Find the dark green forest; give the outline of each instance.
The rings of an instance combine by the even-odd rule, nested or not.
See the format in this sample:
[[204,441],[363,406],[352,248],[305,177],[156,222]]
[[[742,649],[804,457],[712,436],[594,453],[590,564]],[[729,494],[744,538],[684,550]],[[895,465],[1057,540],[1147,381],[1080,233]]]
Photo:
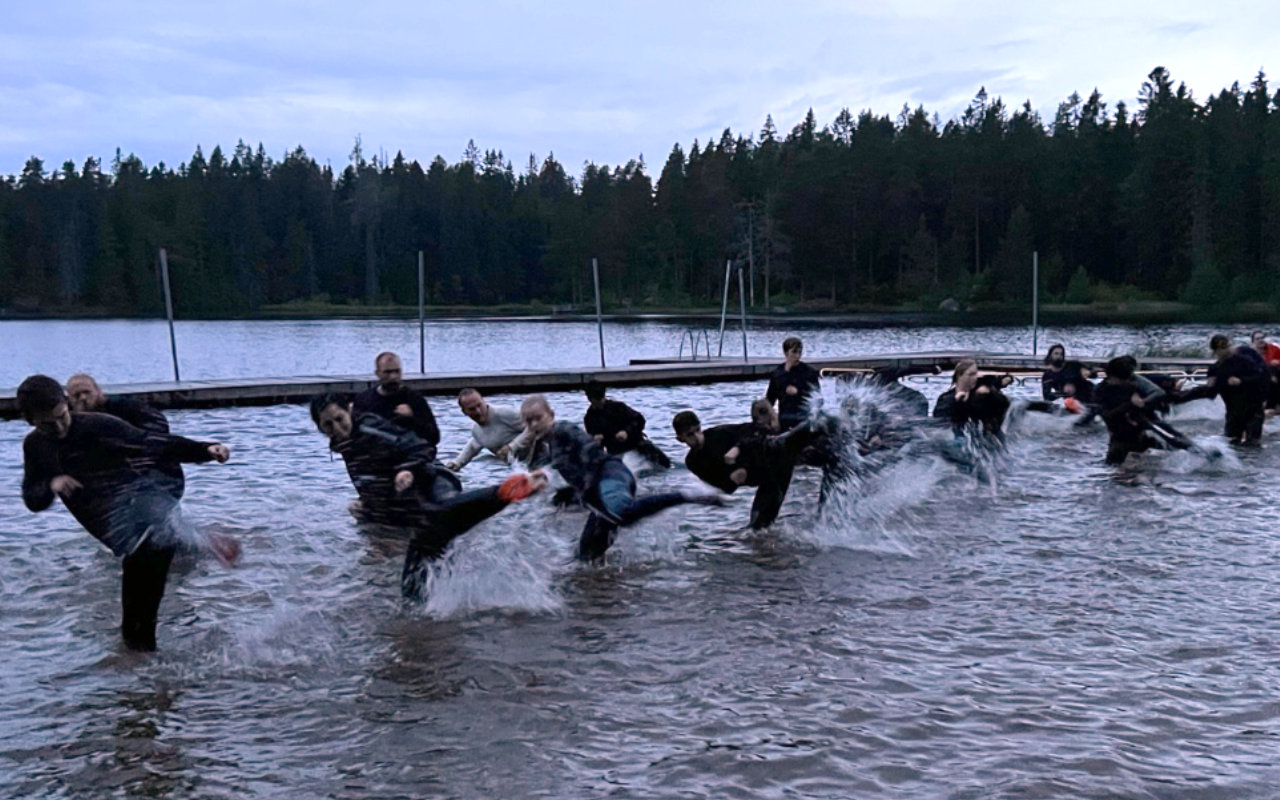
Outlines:
[[590,258],[599,258],[604,299],[613,309],[718,305],[726,259],[754,264],[756,306],[816,310],[876,306],[933,308],[947,296],[969,304],[1022,304],[1030,300],[1030,254],[1038,250],[1042,298],[1071,304],[1121,299],[1180,300],[1206,309],[1280,300],[1280,92],[1272,95],[1261,72],[1246,90],[1237,84],[1201,101],[1160,67],[1142,83],[1136,108],[1072,94],[1047,119],[1027,103],[1014,109],[980,91],[962,115],[944,123],[923,108],[905,108],[895,117],[845,111],[823,126],[810,114],[785,133],[768,118],[759,132],[675,146],[653,179],[643,159],[615,167],[588,163],[577,178],[551,156],[516,167],[499,151],[481,151],[471,142],[459,162],[366,158],[357,139],[348,165],[337,174],[298,148],[277,161],[241,141],[229,154],[217,146],[174,168],[118,154],[107,169],[94,158],[52,169],[33,156],[19,175],[0,180],[0,308],[10,313],[151,315],[162,310],[156,251],[167,248],[178,312],[190,316],[251,315],[264,306],[299,301],[373,305],[417,303],[417,251],[425,252],[428,302],[435,305],[582,304],[592,301]]

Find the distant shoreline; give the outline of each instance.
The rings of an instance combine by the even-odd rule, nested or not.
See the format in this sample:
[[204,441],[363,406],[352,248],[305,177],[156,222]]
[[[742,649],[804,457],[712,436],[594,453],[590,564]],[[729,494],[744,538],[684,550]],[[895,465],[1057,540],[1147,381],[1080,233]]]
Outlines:
[[[835,311],[821,310],[748,310],[748,324],[775,327],[790,325],[837,325],[843,327],[1015,327],[1031,325],[1031,307],[976,307],[959,311],[926,311],[897,308],[859,308]],[[1181,303],[1143,301],[1139,302],[1077,305],[1047,304],[1040,307],[1039,324],[1059,326],[1113,324],[1213,324],[1274,323],[1280,321],[1280,314],[1270,304],[1251,303],[1232,309],[1208,310]],[[266,306],[245,315],[204,317],[177,314],[178,321],[301,320],[347,319],[418,319],[416,306],[382,305],[378,306],[308,303]],[[550,312],[545,306],[502,306],[493,307],[433,306],[424,310],[428,322],[574,322],[595,321],[595,314],[580,308]],[[655,308],[651,309],[611,309],[601,317],[611,322],[681,321],[719,324],[719,308]],[[0,309],[0,321],[120,319],[135,320],[164,319],[158,315],[122,316],[105,309],[33,310]],[[731,308],[728,323],[735,326],[739,316]]]

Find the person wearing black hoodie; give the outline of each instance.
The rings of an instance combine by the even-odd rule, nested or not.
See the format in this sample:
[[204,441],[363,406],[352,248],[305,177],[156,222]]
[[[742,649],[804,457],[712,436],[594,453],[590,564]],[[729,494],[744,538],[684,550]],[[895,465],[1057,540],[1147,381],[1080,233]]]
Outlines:
[[1209,368],[1205,384],[1183,392],[1177,402],[1220,396],[1226,408],[1224,434],[1233,444],[1248,445],[1260,444],[1265,414],[1265,406],[1270,386],[1270,375],[1262,358],[1256,350],[1246,346],[1232,346],[1229,337],[1219,334],[1210,339],[1210,348],[1217,360]]
[[407,597],[420,597],[427,563],[441,557],[452,541],[512,503],[540,490],[545,483],[540,477],[515,474],[497,486],[465,491],[454,473],[435,462],[436,448],[410,430],[402,428],[376,414],[366,413],[353,418],[351,401],[339,395],[325,394],[314,397],[309,408],[315,427],[329,438],[331,450],[340,454],[360,498],[357,518],[408,529],[411,533],[401,578],[402,594]]
[[586,384],[585,391],[589,406],[584,418],[584,428],[609,454],[619,456],[634,450],[660,468],[666,469],[672,466],[668,456],[649,440],[643,432],[647,421],[641,413],[622,402],[606,398],[606,391],[603,385],[593,380]]
[[[48,509],[58,496],[74,519],[122,560],[122,637],[129,648],[141,651],[155,651],[157,616],[169,568],[179,544],[169,522],[178,500],[170,491],[136,466],[137,458],[176,463],[226,462],[230,451],[221,443],[196,441],[158,432],[141,430],[116,417],[99,413],[72,413],[63,386],[45,375],[33,375],[24,380],[16,392],[18,410],[34,429],[24,440],[23,500],[28,509],[36,513]],[[228,537],[221,537],[219,556],[230,563],[239,555],[239,544]]]

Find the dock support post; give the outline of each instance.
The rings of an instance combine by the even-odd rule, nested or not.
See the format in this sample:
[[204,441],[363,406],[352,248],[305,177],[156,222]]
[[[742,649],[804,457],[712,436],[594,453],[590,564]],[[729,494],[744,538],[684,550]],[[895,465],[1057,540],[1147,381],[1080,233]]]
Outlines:
[[1033,356],[1038,355],[1038,295],[1039,291],[1038,272],[1038,251],[1033,251],[1033,305],[1032,309],[1033,343]]
[[180,382],[179,368],[174,327],[174,317],[166,250],[162,247],[159,252],[162,281],[168,324],[174,375],[174,382]]
[[602,309],[598,267],[598,263],[597,259],[593,257],[592,262],[593,275],[596,309],[601,369],[606,367],[602,322]]
[[727,307],[730,283],[732,264],[732,260],[726,261],[726,269],[722,305],[722,311],[720,323],[720,334],[717,358],[723,356],[723,347],[727,313]]
[[743,269],[739,266],[738,273],[738,277],[740,301],[740,311],[742,332],[743,350],[743,360],[746,364],[748,360],[747,331],[746,302],[746,297],[744,289],[744,278]]
[[418,250],[418,311],[420,342],[420,373],[425,375],[425,330],[424,319],[425,285],[424,251]]

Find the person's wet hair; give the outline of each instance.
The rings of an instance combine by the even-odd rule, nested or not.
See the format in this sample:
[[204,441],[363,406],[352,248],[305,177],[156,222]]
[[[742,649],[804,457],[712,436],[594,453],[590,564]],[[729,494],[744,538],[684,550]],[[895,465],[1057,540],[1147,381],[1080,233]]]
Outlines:
[[956,365],[953,371],[952,380],[952,384],[956,383],[957,379],[972,367],[976,367],[976,361],[969,359],[961,359]]
[[1216,334],[1211,337],[1209,345],[1211,350],[1215,351],[1230,346],[1230,338],[1222,334]]
[[757,398],[751,405],[750,411],[753,422],[759,423],[763,421],[770,421],[773,413],[773,407],[769,400],[765,398]]
[[591,401],[599,400],[605,398],[606,390],[604,385],[597,381],[591,380],[586,384],[584,389],[586,397]]
[[24,417],[28,418],[34,414],[45,414],[51,412],[60,404],[66,402],[66,394],[61,384],[49,376],[38,374],[27,377],[19,386],[16,393],[17,407]]
[[1062,350],[1064,361],[1065,359],[1065,346],[1061,343],[1055,343],[1049,347],[1043,363],[1050,364],[1052,359],[1052,355],[1055,350]]
[[1110,359],[1105,366],[1105,371],[1108,378],[1116,378],[1123,381],[1128,381],[1133,377],[1136,360],[1131,356],[1121,356]]
[[310,403],[310,414],[314,424],[319,428],[320,422],[320,416],[324,409],[332,405],[338,405],[343,408],[347,408],[351,402],[351,398],[345,394],[337,393],[323,393],[313,397]]
[[798,337],[791,336],[784,339],[782,346],[784,353],[796,348],[803,348],[803,341]]
[[677,437],[681,436],[696,427],[700,427],[701,423],[696,413],[690,410],[686,410],[677,413],[673,418],[672,423],[673,429]]

